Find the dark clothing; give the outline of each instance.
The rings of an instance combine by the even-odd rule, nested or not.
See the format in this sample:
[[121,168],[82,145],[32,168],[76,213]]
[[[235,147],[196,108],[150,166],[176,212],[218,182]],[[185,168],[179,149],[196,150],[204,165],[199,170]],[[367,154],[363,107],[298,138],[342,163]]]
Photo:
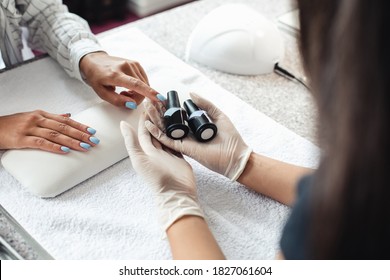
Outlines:
[[[340,214],[342,226],[337,229],[342,233],[336,241],[338,244],[328,244],[334,247],[329,253],[329,257],[324,258],[337,259],[390,259],[390,225],[386,218],[390,213],[388,205],[380,202],[377,196],[371,200],[367,198],[366,206],[355,207],[362,202],[356,200],[357,193],[350,192],[350,197],[351,201],[345,206],[344,215]],[[310,229],[312,221],[313,209],[311,194],[314,181],[314,176],[306,176],[301,179],[297,187],[297,199],[292,209],[289,217],[283,230],[280,244],[282,253],[286,259],[311,259],[315,258],[309,241],[310,237]],[[374,206],[372,201],[376,201],[379,205]],[[318,238],[318,242],[321,242],[321,238]]]
[[297,199],[289,217],[283,230],[280,244],[282,253],[286,259],[308,259],[307,243],[308,239],[309,213],[310,213],[309,204],[309,190],[312,176],[307,176],[302,178],[298,184],[297,191]]

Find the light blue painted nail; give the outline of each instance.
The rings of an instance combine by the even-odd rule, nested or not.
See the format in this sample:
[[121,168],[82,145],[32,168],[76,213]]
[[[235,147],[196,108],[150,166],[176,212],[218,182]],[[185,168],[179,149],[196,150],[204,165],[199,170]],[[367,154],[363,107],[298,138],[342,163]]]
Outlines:
[[161,94],[157,94],[156,96],[160,101],[164,101],[167,100],[166,97]]
[[91,147],[89,144],[82,142],[81,141],[80,146],[83,148],[89,150]]
[[137,104],[133,102],[126,102],[125,105],[127,108],[132,109],[136,109],[137,108]]
[[67,153],[70,152],[70,148],[69,148],[65,146],[61,146],[61,149],[62,151]]
[[96,130],[90,127],[88,127],[87,130],[91,135],[94,135],[96,132]]
[[92,137],[89,138],[90,141],[95,144],[99,144],[100,140],[97,138],[92,136]]

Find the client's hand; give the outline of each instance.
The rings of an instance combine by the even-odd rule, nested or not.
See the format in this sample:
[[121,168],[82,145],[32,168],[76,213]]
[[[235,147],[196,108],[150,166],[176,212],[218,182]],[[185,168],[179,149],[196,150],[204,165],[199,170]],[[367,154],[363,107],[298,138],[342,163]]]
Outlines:
[[93,136],[96,130],[87,126],[70,119],[68,115],[60,115],[52,114],[39,110],[31,112],[19,113],[0,117],[0,149],[16,149],[29,148],[38,149],[63,154],[67,153],[72,149],[80,151],[87,151],[93,146],[99,143],[99,139]]
[[178,219],[187,215],[193,215],[203,217],[203,214],[197,202],[197,195],[194,176],[191,166],[186,162],[180,154],[174,153],[162,145],[152,137],[145,127],[146,114],[142,114],[140,118],[138,130],[138,135],[128,123],[122,121],[120,125],[121,131],[124,138],[127,150],[134,169],[136,170],[153,189],[156,195],[158,204],[160,211],[160,218],[165,231]]
[[236,129],[228,117],[210,102],[195,94],[191,93],[191,98],[198,107],[206,111],[208,115],[216,125],[218,129],[217,136],[209,142],[201,143],[194,139],[194,137],[188,136],[181,140],[174,140],[170,138],[164,133],[165,129],[163,122],[161,110],[157,109],[161,106],[148,102],[146,108],[152,122],[147,122],[146,127],[152,135],[164,145],[174,150],[190,157],[196,160],[206,167],[235,181],[242,173],[252,151],[245,143]]
[[[161,101],[165,100],[165,97],[157,92],[149,86],[148,78],[143,68],[138,62],[129,60],[122,58],[110,56],[104,52],[96,52],[85,55],[80,61],[80,70],[86,81],[102,99],[114,105],[121,107],[126,107],[130,109],[136,109],[138,103],[139,105],[146,96],[153,101]],[[119,94],[115,93],[116,86],[125,88],[129,91],[123,91]]]

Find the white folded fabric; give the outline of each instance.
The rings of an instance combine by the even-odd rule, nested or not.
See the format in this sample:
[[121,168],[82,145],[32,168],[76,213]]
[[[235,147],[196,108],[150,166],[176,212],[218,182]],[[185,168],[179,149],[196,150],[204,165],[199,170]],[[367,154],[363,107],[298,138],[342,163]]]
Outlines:
[[[55,259],[169,259],[171,256],[167,239],[161,239],[162,233],[152,191],[132,169],[129,159],[124,159],[58,196],[48,199],[39,198],[24,187],[0,165],[0,202],[19,222]],[[177,90],[183,97],[190,91],[196,92],[212,101],[229,116],[246,142],[257,152],[278,159],[310,167],[317,165],[319,154],[317,147],[264,115],[214,83],[197,71],[167,52],[136,29],[122,28],[118,32],[108,34],[100,40],[103,46],[112,55],[126,57],[139,61],[148,73],[151,85],[163,94],[172,89]],[[280,233],[289,212],[286,206],[248,190],[244,187],[206,169],[190,159],[197,181],[199,200],[211,229],[225,254],[229,259],[273,259],[279,247]],[[42,109],[55,113],[78,113],[101,102],[90,89],[78,81],[69,78],[50,57],[13,70],[0,74],[0,115],[36,109]],[[89,153],[91,157],[96,152],[94,148]],[[81,165],[82,170],[90,167]],[[105,145],[103,139],[99,145]]]

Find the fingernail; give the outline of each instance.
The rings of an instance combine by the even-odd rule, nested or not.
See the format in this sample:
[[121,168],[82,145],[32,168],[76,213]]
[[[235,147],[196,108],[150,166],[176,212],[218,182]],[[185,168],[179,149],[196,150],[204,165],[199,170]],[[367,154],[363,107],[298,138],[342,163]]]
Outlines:
[[88,127],[87,130],[91,135],[94,135],[96,132],[96,130],[90,127]]
[[61,150],[66,153],[70,152],[70,148],[69,148],[65,146],[61,146]]
[[132,109],[136,109],[137,108],[137,104],[133,102],[126,102],[125,105],[127,108]]
[[91,147],[89,144],[82,142],[80,144],[81,147],[87,150],[89,150]]
[[98,138],[94,137],[90,137],[89,139],[92,143],[97,144],[99,144],[100,140]]
[[167,100],[166,97],[161,94],[157,94],[156,96],[160,101],[164,101]]

